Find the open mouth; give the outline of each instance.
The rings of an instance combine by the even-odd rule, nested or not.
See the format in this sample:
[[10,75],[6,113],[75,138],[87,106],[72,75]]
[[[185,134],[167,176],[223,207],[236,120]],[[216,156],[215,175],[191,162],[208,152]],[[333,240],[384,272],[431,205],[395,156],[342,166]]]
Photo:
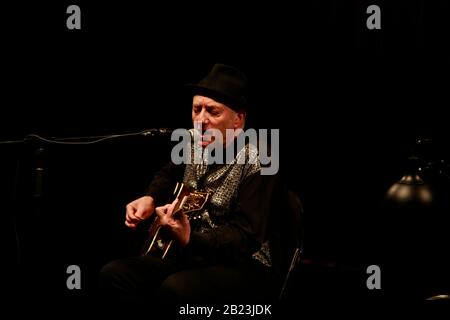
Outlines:
[[203,147],[204,146],[208,145],[214,141],[215,137],[213,135],[206,133],[208,134],[204,134],[204,131],[200,137],[199,145],[200,143]]
[[214,142],[215,138],[211,131],[207,132],[208,130],[208,128],[203,128],[203,126],[199,132],[202,134],[200,134],[200,138],[198,143],[202,146],[206,146]]

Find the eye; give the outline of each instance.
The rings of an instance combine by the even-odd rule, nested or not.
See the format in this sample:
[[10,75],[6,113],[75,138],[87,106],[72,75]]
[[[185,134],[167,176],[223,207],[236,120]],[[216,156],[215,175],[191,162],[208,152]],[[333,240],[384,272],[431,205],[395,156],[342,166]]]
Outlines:
[[208,109],[208,113],[212,115],[213,116],[219,116],[221,112],[220,113],[220,109],[213,107],[209,108]]

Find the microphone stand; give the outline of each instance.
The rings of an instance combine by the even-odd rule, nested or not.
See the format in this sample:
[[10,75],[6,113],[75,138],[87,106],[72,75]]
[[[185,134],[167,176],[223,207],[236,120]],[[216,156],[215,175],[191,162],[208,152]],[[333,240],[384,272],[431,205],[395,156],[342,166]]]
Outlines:
[[[35,134],[30,134],[19,140],[10,140],[0,141],[0,147],[13,146],[31,146],[33,151],[31,153],[31,162],[33,169],[32,177],[30,182],[32,198],[31,199],[31,210],[36,214],[25,217],[16,213],[16,208],[11,208],[12,213],[12,224],[17,254],[16,258],[17,270],[18,283],[12,283],[15,289],[21,288],[24,285],[30,285],[34,280],[32,274],[30,279],[27,273],[34,270],[31,266],[24,269],[22,250],[23,248],[32,256],[33,254],[39,256],[39,246],[32,240],[31,249],[21,243],[18,218],[25,219],[28,223],[23,228],[25,233],[30,233],[29,238],[33,239],[36,232],[34,222],[38,222],[43,216],[38,213],[43,212],[45,196],[44,198],[45,190],[46,158],[47,154],[46,149],[43,145],[90,145],[116,139],[134,137],[153,137],[166,136],[171,134],[173,130],[168,128],[153,128],[137,132],[117,134],[86,136],[54,138],[55,137],[48,138]],[[13,201],[10,203],[17,203],[21,204],[19,197],[19,182],[21,174],[21,159],[19,158],[14,180]],[[36,263],[33,258],[29,260],[25,261],[32,264]]]
[[149,129],[138,132],[119,134],[102,135],[90,136],[72,137],[54,138],[45,138],[35,134],[30,134],[22,139],[18,140],[0,141],[0,145],[14,145],[27,143],[33,141],[38,141],[50,143],[55,144],[63,144],[67,145],[71,144],[80,145],[89,144],[93,144],[101,142],[108,140],[126,137],[136,137],[141,136],[145,137],[150,136],[150,137],[170,135],[173,130],[168,128],[152,128],[154,129]]

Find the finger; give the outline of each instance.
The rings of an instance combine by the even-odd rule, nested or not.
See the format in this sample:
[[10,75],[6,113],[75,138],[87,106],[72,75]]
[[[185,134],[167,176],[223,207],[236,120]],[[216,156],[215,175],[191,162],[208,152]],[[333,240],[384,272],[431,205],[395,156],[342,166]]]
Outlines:
[[135,207],[131,205],[127,205],[126,208],[126,217],[133,221],[140,219],[136,215],[138,211]]
[[182,224],[183,224],[185,225],[190,224],[189,220],[187,215],[183,213],[181,216],[181,220]]
[[135,216],[134,213],[130,212],[127,213],[125,218],[126,222],[134,224],[141,222],[143,219],[140,218]]
[[138,226],[136,224],[128,222],[129,221],[125,221],[125,225],[130,228],[134,229]]
[[169,206],[166,213],[169,218],[172,218],[176,204],[177,204],[179,200],[178,198],[174,200]]
[[126,217],[132,217],[134,216],[135,208],[133,206],[129,205],[127,205],[126,208]]
[[145,210],[141,208],[137,208],[139,209],[135,211],[133,215],[133,216],[136,220],[140,220],[140,221],[144,220],[143,216],[145,215]]
[[126,217],[125,219],[125,223],[128,224],[132,225],[136,225],[142,221],[138,219],[133,219],[129,217]]
[[183,214],[180,215],[179,220],[179,224],[181,228],[185,228],[189,226],[190,224],[189,220],[187,215],[183,213]]
[[176,219],[169,219],[171,220],[167,221],[166,225],[168,225],[174,233],[175,232],[180,231],[186,228],[189,223],[188,221],[184,221]]
[[167,204],[167,205],[161,207],[157,207],[155,210],[156,213],[159,218],[161,219],[165,216],[170,205],[171,204]]

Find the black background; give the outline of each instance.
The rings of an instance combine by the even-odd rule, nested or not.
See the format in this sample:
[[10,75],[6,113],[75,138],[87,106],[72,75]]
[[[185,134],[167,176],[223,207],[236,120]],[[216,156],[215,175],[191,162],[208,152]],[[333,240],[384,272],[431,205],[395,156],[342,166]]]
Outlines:
[[[405,163],[417,138],[433,138],[443,158],[448,157],[449,128],[445,110],[449,103],[449,1],[319,1],[248,3],[226,1],[152,4],[126,1],[106,2],[63,1],[56,3],[22,3],[4,7],[2,56],[4,61],[0,140],[21,140],[31,132],[46,137],[69,137],[125,133],[160,127],[190,127],[190,99],[183,94],[183,84],[199,81],[217,61],[239,66],[250,78],[252,111],[249,117],[258,128],[280,128],[281,148],[281,169],[290,187],[300,195],[304,204],[306,225],[305,259],[360,270],[371,264],[379,264],[374,251],[380,238],[380,206],[387,188],[402,176]],[[78,295],[65,288],[65,268],[71,264],[79,265],[83,273],[83,295],[93,291],[98,270],[107,260],[131,253],[140,240],[123,226],[124,204],[140,196],[155,171],[171,154],[167,137],[153,138],[125,138],[88,146],[56,146],[36,143],[1,145],[2,219],[6,235],[8,278],[21,293],[44,291],[53,295]],[[35,199],[33,170],[36,166],[35,149],[44,146],[44,193],[42,199]],[[368,30],[366,7],[377,3],[381,8],[381,30]],[[81,30],[68,30],[66,9],[72,3],[81,7]],[[362,274],[355,287],[365,286],[366,275]],[[26,278],[24,286],[16,286],[20,274]],[[20,240],[20,256],[17,249],[17,233]]]

